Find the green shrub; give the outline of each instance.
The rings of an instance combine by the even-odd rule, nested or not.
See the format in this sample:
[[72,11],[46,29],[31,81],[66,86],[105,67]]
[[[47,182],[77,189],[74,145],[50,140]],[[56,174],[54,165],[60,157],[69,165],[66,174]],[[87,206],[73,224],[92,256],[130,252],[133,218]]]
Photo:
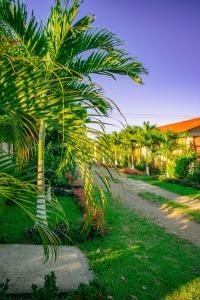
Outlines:
[[40,288],[37,287],[37,285],[32,284],[32,300],[58,300],[59,298],[58,293],[58,289],[56,285],[56,277],[54,272],[51,272],[50,275],[45,275],[44,282],[44,287]]
[[[45,275],[44,282],[44,286],[40,288],[39,289],[37,285],[32,284],[32,294],[27,299],[26,295],[19,295],[15,297],[15,299],[22,300],[22,299],[37,300],[88,300],[101,299],[103,300],[108,299],[108,295],[103,287],[99,285],[96,281],[91,282],[89,285],[85,284],[80,284],[79,288],[77,290],[68,292],[64,294],[60,294],[56,285],[56,277],[54,272],[52,272],[48,275]],[[5,283],[0,283],[0,299],[3,300],[10,300],[13,298],[5,294],[8,292],[8,284],[9,280],[7,279]]]
[[190,166],[195,160],[196,159],[195,154],[191,153],[193,154],[186,155],[179,157],[175,160],[174,173],[175,177],[179,178],[177,179],[182,179],[187,177],[189,175],[190,171]]
[[144,172],[146,171],[146,163],[144,162],[140,162],[142,163],[135,163],[134,166],[137,170]]
[[8,284],[9,280],[7,278],[5,283],[0,283],[0,299],[2,300],[6,299],[4,300],[8,299],[6,297],[6,293],[8,290]]
[[195,184],[200,185],[200,164],[197,164],[194,169],[194,172],[193,173],[188,175],[187,177],[187,181]]
[[93,281],[90,285],[82,284],[79,287],[76,291],[72,292],[71,292],[67,295],[66,300],[75,300],[73,299],[82,300],[90,300],[101,299],[103,300],[108,299],[108,295],[106,293],[105,288],[101,287],[97,282]]
[[171,178],[167,178],[164,176],[159,176],[158,180],[169,183],[175,184],[179,184],[187,187],[191,187],[196,189],[200,189],[200,184],[198,183],[196,183],[192,181],[188,180],[188,178],[184,179]]
[[[155,166],[154,162],[150,162],[149,164],[150,172],[151,175],[157,175],[161,174],[161,170],[159,166]],[[139,163],[135,163],[135,169],[139,170],[140,171],[145,172],[146,170],[146,162],[142,161],[144,162]]]

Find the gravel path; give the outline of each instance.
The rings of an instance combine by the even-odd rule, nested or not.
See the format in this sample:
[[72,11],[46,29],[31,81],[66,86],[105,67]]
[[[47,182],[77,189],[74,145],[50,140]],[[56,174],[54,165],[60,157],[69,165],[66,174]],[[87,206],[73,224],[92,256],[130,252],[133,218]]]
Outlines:
[[170,208],[166,208],[162,205],[156,204],[146,200],[141,199],[138,195],[139,192],[151,192],[177,202],[184,203],[193,208],[200,209],[200,200],[195,200],[189,197],[184,197],[149,184],[142,181],[130,179],[122,175],[117,174],[116,171],[112,171],[113,176],[116,180],[116,184],[110,181],[113,194],[123,202],[132,208],[134,208],[136,212],[147,217],[160,226],[165,228],[169,232],[173,233],[180,237],[188,240],[194,244],[200,247],[200,225],[190,220],[186,215],[178,213]]

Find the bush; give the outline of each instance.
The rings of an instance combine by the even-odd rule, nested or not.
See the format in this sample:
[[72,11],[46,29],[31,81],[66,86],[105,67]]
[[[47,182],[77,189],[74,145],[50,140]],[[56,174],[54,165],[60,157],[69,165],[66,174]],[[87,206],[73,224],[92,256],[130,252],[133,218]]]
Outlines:
[[[65,242],[65,243],[69,244],[69,240],[71,237],[69,228],[67,224],[60,223],[55,225],[50,226],[50,228],[55,235],[59,238],[61,242]],[[35,227],[30,227],[32,228],[27,228],[24,233],[24,235],[28,242],[31,242],[35,244],[41,244],[42,242],[41,237],[38,231]]]
[[6,294],[8,290],[9,285],[8,287],[8,283],[9,281],[7,278],[5,283],[0,283],[0,299],[2,300],[6,299],[5,300],[7,299],[8,300],[6,297]]
[[187,177],[189,175],[190,171],[190,167],[191,163],[195,161],[196,158],[194,154],[192,153],[193,154],[186,155],[179,157],[175,160],[174,174],[178,179],[182,179]]
[[134,164],[135,168],[136,169],[142,172],[145,172],[146,170],[146,163],[144,162],[140,162],[142,163],[136,163]]
[[186,179],[168,178],[159,176],[158,180],[169,183],[176,184],[180,184],[184,186],[191,187],[196,189],[200,189],[200,184],[190,181],[186,178]]
[[106,293],[105,288],[101,287],[98,283],[94,281],[90,285],[82,284],[79,287],[75,292],[71,292],[67,295],[66,300],[88,300],[103,299],[101,300],[109,299],[107,294]]
[[[45,275],[44,280],[44,286],[40,288],[39,289],[37,285],[32,284],[32,293],[29,297],[28,299],[35,300],[91,300],[100,299],[104,300],[107,299],[111,299],[107,293],[106,292],[105,288],[101,286],[95,281],[91,282],[90,285],[82,284],[80,284],[79,288],[75,291],[71,291],[67,293],[63,294],[60,294],[56,285],[56,277],[54,272],[52,272],[48,275]],[[0,283],[0,299],[3,300],[10,300],[13,298],[5,294],[8,290],[8,284],[9,280],[7,279],[5,283]],[[25,295],[19,295],[15,298],[19,300],[22,299],[27,299]]]
[[32,285],[32,300],[57,300],[59,299],[58,294],[58,289],[56,285],[56,277],[54,272],[51,272],[50,275],[45,275],[44,282],[44,287],[40,288],[37,287],[37,285]]
[[[150,175],[159,175],[161,172],[160,167],[155,165],[155,164],[153,161],[149,163]],[[135,165],[135,169],[136,169],[142,172],[146,172],[146,164],[144,161],[140,163],[136,163]]]
[[188,182],[194,183],[200,185],[200,164],[197,164],[194,169],[194,170],[193,174],[189,174],[187,177]]

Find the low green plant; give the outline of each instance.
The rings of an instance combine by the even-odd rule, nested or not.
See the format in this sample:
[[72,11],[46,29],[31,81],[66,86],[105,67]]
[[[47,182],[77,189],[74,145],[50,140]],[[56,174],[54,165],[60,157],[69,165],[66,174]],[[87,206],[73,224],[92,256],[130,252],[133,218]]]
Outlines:
[[191,163],[194,163],[196,158],[196,154],[192,153],[191,154],[183,155],[180,157],[176,158],[175,163],[174,169],[174,173],[175,177],[179,178],[180,179],[186,178],[190,173],[190,167]]
[[138,170],[144,172],[145,172],[146,168],[146,164],[144,160],[143,162],[137,163],[134,164],[134,167]]
[[51,274],[45,275],[44,280],[44,286],[39,288],[37,285],[33,284],[32,287],[32,292],[29,296],[23,295],[18,295],[13,298],[6,294],[8,290],[9,286],[8,287],[9,280],[7,279],[5,283],[0,283],[0,300],[22,299],[33,300],[86,300],[103,299],[101,300],[109,299],[108,293],[106,293],[106,289],[103,287],[96,281],[91,282],[89,285],[85,284],[80,284],[77,290],[68,292],[64,294],[59,293],[58,288],[56,284],[56,277],[54,272],[49,273]]
[[6,279],[6,281],[2,283],[0,283],[0,299],[2,300],[6,299],[9,300],[6,298],[6,294],[8,290],[9,286],[8,287],[9,279]]
[[195,165],[194,170],[192,173],[187,176],[187,181],[192,184],[194,185],[196,185],[194,184],[199,185],[199,189],[200,187],[200,163],[199,163]]
[[[157,175],[161,174],[161,169],[158,165],[157,167],[153,161],[149,163],[150,173],[151,175],[155,175],[159,176]],[[142,161],[144,162],[139,163],[135,163],[134,167],[138,170],[144,172],[146,171],[146,162]]]
[[44,287],[40,288],[38,288],[38,286],[33,284],[32,287],[32,295],[31,300],[58,300],[59,298],[58,293],[58,289],[56,285],[56,277],[54,272],[52,272],[48,275],[45,275],[44,280]]
[[67,295],[66,300],[88,300],[103,299],[101,300],[109,299],[107,294],[105,288],[101,286],[95,281],[93,281],[90,285],[82,284],[79,287],[76,291],[71,292]]
[[[162,180],[163,182],[175,184],[179,184],[186,187],[192,187],[190,188],[200,189],[200,183],[195,182],[195,181],[199,181],[200,174],[198,175],[190,175],[185,179],[169,178],[165,178],[165,176]],[[159,179],[160,180],[161,180],[160,176]]]

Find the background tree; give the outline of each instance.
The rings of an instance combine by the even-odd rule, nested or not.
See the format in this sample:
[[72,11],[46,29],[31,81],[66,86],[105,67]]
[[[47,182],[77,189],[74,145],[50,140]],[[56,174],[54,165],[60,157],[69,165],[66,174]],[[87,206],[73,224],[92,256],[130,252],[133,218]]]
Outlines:
[[[129,159],[131,166],[131,168],[134,169],[134,150],[136,149],[138,141],[138,137],[137,132],[138,134],[138,127],[136,126],[128,126],[128,127],[123,130],[122,129],[121,136],[121,142],[124,147],[124,149],[128,152],[128,156],[131,158]],[[130,152],[130,156],[129,154]]]
[[166,131],[168,132],[163,132],[161,136],[161,140],[159,153],[163,156],[165,163],[165,167],[166,177],[169,177],[170,173],[170,166],[173,160],[180,150],[186,149],[186,146],[180,143],[180,138],[187,136],[187,133],[175,133],[171,131]]
[[159,145],[159,134],[156,125],[151,125],[150,122],[144,122],[142,127],[137,130],[139,130],[138,135],[140,138],[140,143],[144,150],[144,157],[146,164],[146,173],[149,177],[150,174],[149,169],[149,163],[151,162],[152,158],[152,151],[155,146]]

